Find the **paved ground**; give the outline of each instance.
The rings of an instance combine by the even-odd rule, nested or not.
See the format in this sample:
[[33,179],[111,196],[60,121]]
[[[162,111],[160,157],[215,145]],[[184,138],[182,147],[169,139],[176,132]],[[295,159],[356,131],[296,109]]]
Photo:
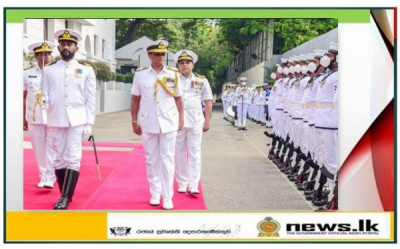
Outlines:
[[[278,211],[287,210],[311,210],[312,208],[280,171],[267,159],[268,147],[266,146],[268,139],[263,133],[265,128],[248,121],[248,131],[239,131],[222,118],[221,105],[215,104],[211,124],[211,129],[203,135],[202,154],[202,180],[206,205],[209,210],[274,210]],[[121,142],[141,143],[141,138],[132,132],[131,119],[129,110],[115,113],[100,115],[96,117],[94,132],[96,141]]]

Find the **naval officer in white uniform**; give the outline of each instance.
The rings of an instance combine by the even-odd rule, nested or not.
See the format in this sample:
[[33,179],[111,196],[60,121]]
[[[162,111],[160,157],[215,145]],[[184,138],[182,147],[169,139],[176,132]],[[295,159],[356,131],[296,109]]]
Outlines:
[[[189,187],[189,193],[196,194],[200,193],[198,189],[201,173],[201,149],[202,133],[208,131],[210,127],[210,120],[212,109],[212,101],[213,97],[210,85],[207,79],[203,76],[193,74],[194,63],[198,61],[198,56],[193,52],[189,50],[182,50],[175,53],[174,59],[178,66],[180,74],[180,81],[183,91],[182,95],[183,99],[184,115],[184,128],[178,132],[176,144],[176,161],[175,176],[179,186],[178,193],[185,193]],[[203,116],[201,100],[205,102],[205,113]]]
[[147,177],[150,187],[150,191],[151,195],[150,204],[154,206],[160,205],[160,197],[163,196],[163,209],[173,209],[173,205],[172,198],[174,194],[173,189],[173,185],[175,162],[175,148],[177,132],[183,128],[184,121],[182,100],[181,97],[182,93],[180,82],[178,69],[164,65],[166,57],[168,42],[164,40],[147,43],[142,49],[147,52],[152,65],[137,69],[133,80],[131,110],[132,122],[134,133],[141,135],[146,155],[146,163]]
[[36,95],[42,91],[42,73],[43,67],[47,65],[51,62],[51,53],[55,45],[47,41],[42,43],[35,43],[29,46],[29,49],[34,55],[37,65],[24,71],[23,81],[24,111],[24,130],[29,130],[32,146],[35,156],[36,163],[38,167],[40,181],[37,185],[38,188],[53,188],[56,179],[53,166],[53,155],[51,151],[51,143],[49,143],[46,129],[47,119],[47,111],[48,105],[38,102]]
[[60,30],[53,35],[59,41],[58,49],[62,59],[45,68],[43,82],[43,90],[49,105],[48,112],[48,131],[55,154],[54,167],[61,194],[61,198],[55,204],[54,209],[67,209],[72,199],[79,176],[80,166],[80,162],[82,155],[82,139],[86,139],[90,136],[95,117],[96,78],[93,68],[79,62],[74,58],[76,53],[79,49],[78,44],[82,37],[77,32],[70,30]]

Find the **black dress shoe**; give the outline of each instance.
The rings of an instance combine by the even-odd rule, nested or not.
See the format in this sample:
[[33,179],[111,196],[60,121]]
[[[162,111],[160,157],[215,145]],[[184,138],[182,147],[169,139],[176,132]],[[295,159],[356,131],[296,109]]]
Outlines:
[[245,127],[243,127],[242,130],[247,130],[247,128]]
[[314,195],[306,195],[305,199],[306,197],[306,200],[311,201],[314,199]]
[[239,126],[238,130],[242,130],[241,126],[240,128]]
[[312,203],[316,206],[322,206],[327,204],[328,202],[328,197],[318,200],[316,200]]

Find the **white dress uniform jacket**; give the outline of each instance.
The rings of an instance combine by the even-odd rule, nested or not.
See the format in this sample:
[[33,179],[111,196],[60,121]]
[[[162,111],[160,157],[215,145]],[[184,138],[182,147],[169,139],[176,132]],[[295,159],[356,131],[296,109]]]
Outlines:
[[184,128],[196,128],[203,127],[204,123],[204,117],[202,109],[202,100],[212,100],[213,98],[211,88],[209,83],[207,79],[203,77],[199,77],[193,74],[188,78],[186,78],[181,75],[180,80],[183,90],[182,97],[184,109]]
[[[160,84],[156,84],[157,79],[166,80],[166,85],[169,86],[170,90],[173,90],[175,80],[178,87],[175,97],[178,97],[182,95],[182,88],[179,80],[179,76],[178,72],[167,66],[163,67],[162,71],[158,74],[149,66],[135,73],[131,94],[137,96],[141,96],[138,117],[138,121],[141,126],[143,132],[159,134],[160,133],[167,133],[178,130],[179,122],[179,113],[175,102],[175,98],[167,93]],[[201,105],[200,99],[199,104]],[[156,88],[158,89],[156,93]]]
[[23,78],[23,90],[27,92],[26,113],[25,117],[29,124],[46,124],[47,119],[47,115],[48,103],[43,105],[44,112],[39,104],[36,107],[36,121],[33,121],[33,113],[34,105],[36,101],[36,97],[35,96],[38,91],[41,90],[42,71],[37,65],[33,67],[24,71]]
[[55,127],[74,127],[87,124],[94,125],[95,115],[96,79],[93,69],[89,66],[82,64],[76,60],[72,60],[68,62],[60,60],[55,63],[50,65],[44,69],[43,90],[47,96],[49,105],[48,114],[48,126]]

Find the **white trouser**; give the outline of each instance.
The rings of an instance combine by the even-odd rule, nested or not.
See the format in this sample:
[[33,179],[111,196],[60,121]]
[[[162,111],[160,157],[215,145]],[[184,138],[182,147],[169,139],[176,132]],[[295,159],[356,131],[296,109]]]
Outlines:
[[223,102],[223,115],[226,119],[227,116],[227,112],[228,104],[227,102]]
[[175,177],[179,187],[185,187],[189,186],[189,189],[198,189],[201,173],[201,144],[203,131],[202,130],[202,126],[198,128],[184,128],[180,131],[178,131],[176,142],[175,165]]
[[306,156],[310,150],[309,151],[310,137],[310,128],[308,124],[303,121],[303,136],[300,142],[300,146],[302,151]]
[[322,138],[321,129],[318,129],[314,127],[315,133],[315,142],[316,140],[315,147],[315,162],[316,160],[321,167],[322,163],[322,159],[323,161],[322,155],[322,153],[323,155],[321,146],[322,142]]
[[82,155],[82,138],[83,130],[85,125],[82,125],[74,127],[48,127],[48,133],[51,139],[52,146],[55,154],[54,164],[54,168],[57,169],[67,168],[72,170],[79,171],[80,169],[80,162]]
[[291,129],[291,119],[289,115],[289,113],[284,113],[283,123],[282,130],[283,137],[285,140],[288,134],[289,134],[291,141],[293,140],[293,135]]
[[322,162],[329,172],[333,174],[336,174],[338,159],[337,149],[335,145],[334,138],[334,130],[323,129],[319,129],[321,133],[321,142],[322,158]]
[[266,118],[265,107],[266,106],[263,105],[259,106],[260,110],[260,119],[262,120],[259,120],[263,123],[267,122],[266,121]]
[[31,139],[32,146],[35,156],[36,161],[38,168],[39,176],[41,180],[46,181],[46,180],[55,181],[55,177],[53,165],[54,153],[52,149],[50,137],[48,135],[46,130],[46,126],[43,124],[31,124],[30,122],[28,126]]
[[280,110],[277,110],[276,113],[276,120],[277,118],[276,127],[277,135],[284,139],[285,139],[283,132],[284,120],[284,111]]
[[238,103],[237,107],[238,117],[238,127],[245,127],[246,125],[246,118],[249,105],[247,104]]
[[175,163],[175,148],[177,131],[162,134],[148,133],[142,132],[142,142],[145,150],[147,177],[150,187],[150,192],[152,196],[158,196],[162,195],[165,199],[170,199],[174,196],[173,187],[173,183]]
[[[338,145],[339,145],[338,141],[339,143],[338,138],[338,130],[334,130],[334,144],[335,144],[334,146],[336,150],[337,156],[336,154],[337,158],[337,164],[339,164],[339,163],[338,150],[339,152]],[[337,169],[338,168],[341,166],[339,165],[338,165]]]
[[311,154],[313,159],[315,158],[315,153],[317,144],[316,137],[316,131],[315,126],[309,126],[308,136],[309,136],[308,148]]

